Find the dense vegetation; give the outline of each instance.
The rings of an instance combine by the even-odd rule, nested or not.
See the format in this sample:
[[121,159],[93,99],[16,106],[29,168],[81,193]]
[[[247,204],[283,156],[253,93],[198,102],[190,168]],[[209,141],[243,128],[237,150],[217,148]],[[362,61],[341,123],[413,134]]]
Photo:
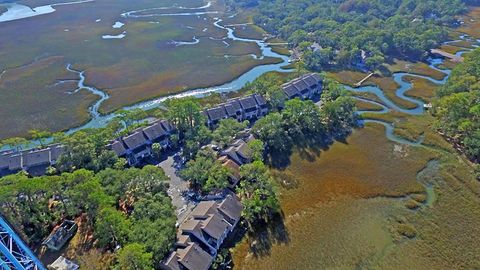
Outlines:
[[289,156],[293,147],[310,147],[314,145],[328,145],[334,138],[345,138],[357,124],[357,117],[356,113],[355,102],[339,84],[326,78],[324,81],[324,88],[321,100],[321,107],[309,100],[305,101],[295,99],[284,102],[279,101],[275,92],[281,87],[272,85],[267,87],[261,81],[254,83],[253,88],[261,92],[267,92],[267,98],[271,104],[283,103],[283,109],[277,112],[271,113],[256,122],[252,129],[253,133],[264,142],[267,149],[267,153],[274,166],[281,165],[275,163],[281,159]]
[[447,83],[437,91],[437,99],[434,105],[434,113],[437,119],[436,124],[446,135],[452,138],[463,146],[467,155],[478,162],[480,159],[480,49],[476,49],[465,58],[465,62],[457,66],[453,71]]
[[465,11],[465,6],[461,0],[322,0],[298,0],[294,1],[276,0],[235,0],[232,5],[254,7],[259,14],[254,16],[255,23],[269,32],[273,33],[288,41],[291,47],[296,47],[303,55],[305,62],[310,69],[319,70],[328,66],[337,65],[345,67],[361,63],[363,67],[374,69],[390,57],[400,57],[418,60],[425,56],[427,50],[438,46],[440,42],[447,38],[446,26],[451,26],[457,23],[455,16]]
[[[168,252],[175,239],[175,226],[176,218],[171,201],[167,194],[168,183],[165,174],[158,168],[151,166],[147,166],[142,169],[133,169],[121,170],[108,169],[96,173],[83,169],[77,170],[72,173],[66,173],[56,176],[49,176],[29,178],[21,173],[4,177],[0,181],[0,201],[2,205],[2,213],[18,228],[24,233],[31,244],[38,244],[49,234],[53,227],[65,219],[76,219],[80,224],[80,230],[85,240],[93,232],[94,243],[85,243],[85,247],[94,244],[101,249],[112,250],[121,247],[117,256],[120,269],[152,269]],[[137,264],[142,264],[144,268],[135,268],[131,266]]]

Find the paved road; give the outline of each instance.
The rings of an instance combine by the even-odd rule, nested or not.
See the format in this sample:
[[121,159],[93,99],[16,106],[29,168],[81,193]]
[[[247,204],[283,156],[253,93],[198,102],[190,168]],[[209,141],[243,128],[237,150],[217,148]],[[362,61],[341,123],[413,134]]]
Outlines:
[[170,187],[168,191],[169,196],[172,198],[172,205],[176,208],[177,218],[177,223],[179,224],[184,221],[195,205],[194,203],[186,199],[182,195],[182,193],[189,190],[187,181],[185,181],[176,174],[177,170],[175,167],[175,159],[173,155],[170,155],[167,159],[160,162],[157,166],[163,169],[165,173],[170,179]]

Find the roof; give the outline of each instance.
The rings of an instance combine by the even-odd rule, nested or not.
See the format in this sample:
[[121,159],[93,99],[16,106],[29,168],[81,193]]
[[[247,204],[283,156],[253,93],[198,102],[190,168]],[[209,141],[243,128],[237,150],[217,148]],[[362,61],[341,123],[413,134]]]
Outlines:
[[250,148],[247,143],[245,143],[242,139],[242,143],[239,144],[236,149],[237,154],[238,154],[245,159],[250,159],[252,155],[252,152]]
[[213,121],[217,121],[227,117],[227,114],[224,107],[223,106],[219,106],[209,109],[207,109],[206,112],[209,119],[209,120]]
[[35,150],[25,153],[23,157],[23,166],[28,167],[38,166],[39,165],[50,164],[50,150],[48,147],[47,149]]
[[0,169],[8,168],[9,166],[9,162],[10,156],[13,154],[10,152],[3,152],[1,153],[0,154]]
[[51,159],[52,161],[56,161],[63,152],[65,150],[65,146],[64,145],[60,145],[56,144],[58,145],[52,145],[50,146],[51,152]]
[[172,132],[175,128],[169,121],[165,120],[161,120],[159,121],[165,131],[169,133]]
[[290,98],[294,97],[300,94],[296,87],[293,86],[293,84],[289,83],[282,85],[283,90],[286,95]]
[[14,155],[10,156],[9,161],[9,170],[18,170],[22,169],[23,161],[22,154],[21,153]]
[[75,270],[79,269],[79,266],[71,261],[69,260],[68,260],[62,256],[61,256],[51,264],[47,267],[50,269],[55,270]]
[[134,132],[134,133],[127,136],[123,138],[123,140],[126,146],[130,149],[135,149],[145,145],[147,142],[146,138],[145,137],[142,132],[138,131]]
[[294,87],[300,92],[305,92],[306,89],[308,92],[308,86],[301,78],[297,78],[291,82]]
[[239,101],[237,97],[236,99],[232,99],[226,102],[225,105],[230,105],[228,106],[236,112],[237,111],[241,111],[242,109],[240,102]]
[[179,230],[182,231],[193,232],[195,231],[201,234],[201,225],[202,227],[201,221],[193,218],[190,218],[186,220],[179,226]]
[[122,156],[126,154],[127,150],[124,145],[122,141],[117,140],[110,144],[110,146],[111,150],[115,152],[117,155],[118,156]]
[[224,215],[233,220],[237,221],[240,219],[242,210],[243,210],[243,207],[241,203],[235,195],[227,195],[227,196],[218,206],[218,210]]
[[230,159],[226,158],[225,157],[225,161],[221,164],[228,169],[231,174],[231,177],[237,180],[240,179],[240,166],[236,163]]
[[230,146],[230,147],[223,151],[222,154],[227,156],[234,161],[239,165],[243,165],[243,163],[239,156],[238,155],[236,151],[236,147],[232,146]]
[[149,140],[153,141],[158,139],[163,136],[168,135],[167,131],[163,128],[160,122],[159,122],[154,123],[154,124],[143,129],[143,131],[145,135]]
[[[241,108],[237,108],[233,103],[228,103],[224,105],[224,107],[226,112],[229,117],[235,116],[237,112],[241,112]],[[239,105],[239,103],[237,102],[235,103]]]
[[216,240],[221,239],[222,235],[226,234],[226,233],[230,229],[231,225],[225,221],[219,213],[216,213],[211,215],[204,221],[202,221],[202,230]]
[[215,212],[215,206],[216,206],[214,201],[202,201],[192,210],[191,215],[194,217],[201,217],[206,218],[208,214],[211,214]]
[[256,108],[257,104],[257,103],[253,95],[248,96],[243,98],[240,98],[239,101],[243,109],[248,110],[246,109]]
[[320,80],[320,78],[318,74],[310,73],[311,74],[307,74],[301,77],[306,84],[310,87],[311,87],[317,84]]
[[266,100],[265,99],[262,95],[256,94],[254,94],[254,97],[256,101],[259,106],[266,106],[267,104]]
[[178,262],[183,265],[186,269],[193,270],[208,270],[212,263],[214,258],[200,247],[197,243],[190,243],[186,248],[182,249],[177,249]]

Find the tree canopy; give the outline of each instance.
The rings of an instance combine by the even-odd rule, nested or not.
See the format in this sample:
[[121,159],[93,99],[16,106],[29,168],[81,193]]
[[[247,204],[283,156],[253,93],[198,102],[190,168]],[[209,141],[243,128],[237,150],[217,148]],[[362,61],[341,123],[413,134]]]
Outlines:
[[480,160],[480,49],[476,49],[471,53],[466,56],[464,63],[460,64],[453,70],[451,75],[446,84],[437,90],[437,98],[434,103],[434,115],[437,117],[436,126],[449,136],[461,144],[465,147],[466,154],[474,160]]
[[298,0],[294,1],[276,0],[267,0],[249,1],[237,0],[229,2],[234,6],[254,6],[257,13],[253,17],[256,24],[288,41],[291,47],[296,47],[303,53],[303,57],[308,68],[318,70],[331,65],[337,65],[346,66],[362,62],[370,69],[374,69],[389,57],[403,57],[417,60],[426,56],[425,52],[434,47],[447,38],[446,28],[457,23],[455,16],[467,10],[462,0]]

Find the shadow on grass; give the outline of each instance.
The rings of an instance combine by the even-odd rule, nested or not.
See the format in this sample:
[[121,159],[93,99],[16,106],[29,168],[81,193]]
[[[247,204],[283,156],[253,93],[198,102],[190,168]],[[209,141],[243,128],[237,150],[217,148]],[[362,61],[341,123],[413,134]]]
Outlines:
[[289,233],[285,225],[284,220],[284,216],[283,212],[277,214],[267,221],[256,225],[253,232],[249,232],[248,234],[250,246],[249,247],[249,251],[256,257],[261,257],[270,255],[272,246],[275,245],[288,245],[290,242],[290,238]]
[[322,151],[328,151],[331,145],[335,142],[339,142],[344,144],[348,144],[347,137],[351,134],[352,130],[350,130],[330,136],[312,137],[305,136],[301,136],[301,138],[294,138],[294,141],[283,150],[281,151],[274,151],[270,152],[267,158],[267,163],[272,167],[279,170],[283,170],[289,166],[291,162],[291,156],[294,151],[298,152],[301,158],[310,162],[314,162],[318,158],[320,157]]

